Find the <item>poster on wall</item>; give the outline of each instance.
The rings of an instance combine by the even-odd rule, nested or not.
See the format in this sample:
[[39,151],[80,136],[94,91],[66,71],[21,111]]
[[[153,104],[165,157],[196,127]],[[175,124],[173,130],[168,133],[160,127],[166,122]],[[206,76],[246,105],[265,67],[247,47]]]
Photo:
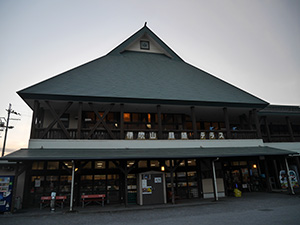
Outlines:
[[142,188],[145,188],[147,185],[147,180],[143,179],[142,180]]
[[39,179],[35,179],[35,187],[40,187],[41,185],[41,180]]
[[162,181],[161,177],[155,177],[154,180],[155,183],[162,183]]
[[142,189],[142,194],[152,194],[152,186],[147,186],[143,188]]

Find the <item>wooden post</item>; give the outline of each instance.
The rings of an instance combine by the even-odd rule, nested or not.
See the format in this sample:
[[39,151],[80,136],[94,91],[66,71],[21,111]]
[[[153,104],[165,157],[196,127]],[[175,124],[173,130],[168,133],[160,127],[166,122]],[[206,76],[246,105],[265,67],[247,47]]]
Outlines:
[[273,164],[275,176],[273,177],[275,177],[276,187],[280,188],[279,187],[281,186],[279,178],[279,172],[278,171],[276,159],[273,159]]
[[158,123],[158,139],[163,139],[162,128],[161,112],[161,106],[159,105],[157,105],[157,109]]
[[265,157],[264,161],[265,173],[266,177],[267,191],[270,192],[272,191],[272,188],[270,183],[269,174],[267,162],[267,160]]
[[290,138],[291,142],[294,142],[295,140],[292,128],[290,120],[290,119],[287,115],[286,120],[286,122],[288,127],[289,135],[290,133]]
[[200,195],[202,199],[203,197],[203,189],[202,180],[201,163],[200,159],[196,159],[197,171],[197,177],[198,193],[198,198],[200,198]]
[[121,104],[120,107],[120,139],[124,139],[125,138],[124,135],[124,104]]
[[195,140],[196,139],[198,138],[197,130],[196,117],[195,112],[195,108],[193,105],[191,108],[192,125],[193,129],[194,136],[193,134]]
[[212,166],[213,183],[214,197],[215,201],[218,201],[218,197],[217,182],[216,176],[215,165],[215,161],[219,160],[218,159],[218,158],[214,160],[211,160]]
[[15,174],[13,186],[12,196],[11,203],[11,213],[15,212],[14,211],[15,205],[15,201],[17,196],[16,195],[17,190],[16,190],[18,185],[17,185],[19,174],[19,162],[17,162],[17,164]]
[[38,101],[36,99],[34,102],[34,108],[32,118],[31,133],[30,137],[34,139],[34,138],[38,138],[35,131],[36,125],[36,120],[38,116],[39,111],[39,107],[40,105]]
[[257,113],[257,110],[255,109],[253,109],[253,112],[255,123],[257,134],[258,139],[261,139],[262,137],[261,131],[260,129],[260,125]]
[[82,107],[83,103],[81,102],[79,102],[78,109],[78,114],[77,129],[77,139],[80,139],[81,137],[82,120]]
[[125,160],[124,180],[124,192],[125,196],[124,197],[125,203],[125,207],[129,206],[128,205],[128,182],[127,178],[128,176],[128,172],[126,166],[127,168],[127,161]]
[[232,138],[231,134],[230,125],[228,113],[228,111],[226,107],[224,108],[223,109],[224,117],[226,130],[227,138],[227,139],[231,139]]
[[75,177],[75,163],[73,159],[72,162],[72,175],[71,186],[71,190],[70,203],[70,207],[69,211],[71,212],[73,211],[73,207],[74,191],[74,185],[75,181],[74,183]]
[[171,195],[172,199],[172,204],[175,204],[175,195],[174,191],[175,193],[174,186],[174,169],[175,171],[173,164],[173,160],[170,160],[170,169],[171,183],[171,187],[172,197]]

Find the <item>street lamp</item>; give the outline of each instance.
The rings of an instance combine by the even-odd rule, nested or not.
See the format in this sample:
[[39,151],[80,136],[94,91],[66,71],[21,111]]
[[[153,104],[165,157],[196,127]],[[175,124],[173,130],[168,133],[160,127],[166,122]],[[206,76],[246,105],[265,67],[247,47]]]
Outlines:
[[[14,126],[9,126],[10,114],[20,115],[22,114],[18,113],[11,109],[11,104],[9,104],[9,109],[5,110],[8,112],[7,119],[6,119],[2,117],[6,122],[6,126],[4,123],[0,118],[0,126],[1,128],[5,128],[5,134],[3,144],[2,153],[2,157],[4,156],[6,143],[8,129],[12,129],[13,127]],[[13,120],[19,120],[17,119],[10,119]]]

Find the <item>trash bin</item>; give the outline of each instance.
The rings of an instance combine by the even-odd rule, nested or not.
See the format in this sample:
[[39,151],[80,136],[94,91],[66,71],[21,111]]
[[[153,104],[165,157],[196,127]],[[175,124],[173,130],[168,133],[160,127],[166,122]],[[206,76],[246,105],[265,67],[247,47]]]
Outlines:
[[239,189],[235,188],[234,191],[234,196],[237,197],[241,197],[242,195],[242,193]]
[[21,197],[19,196],[18,195],[15,199],[15,206],[14,206],[16,210],[22,209],[21,208]]
[[51,212],[55,212],[55,204],[56,196],[56,192],[51,192],[51,197],[50,206],[50,210]]

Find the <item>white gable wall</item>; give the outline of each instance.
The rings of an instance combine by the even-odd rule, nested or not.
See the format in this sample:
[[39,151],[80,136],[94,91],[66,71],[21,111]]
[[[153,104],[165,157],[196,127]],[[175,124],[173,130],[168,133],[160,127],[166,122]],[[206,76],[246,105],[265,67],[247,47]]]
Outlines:
[[[125,50],[129,51],[133,51],[144,52],[153,53],[164,54],[170,57],[170,55],[156,42],[149,36],[147,35],[145,35],[135,41],[126,48]],[[149,50],[143,49],[140,48],[140,41],[149,41],[150,45],[150,49]]]

